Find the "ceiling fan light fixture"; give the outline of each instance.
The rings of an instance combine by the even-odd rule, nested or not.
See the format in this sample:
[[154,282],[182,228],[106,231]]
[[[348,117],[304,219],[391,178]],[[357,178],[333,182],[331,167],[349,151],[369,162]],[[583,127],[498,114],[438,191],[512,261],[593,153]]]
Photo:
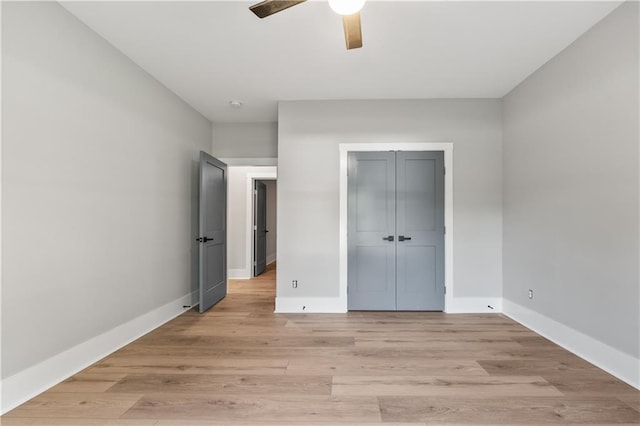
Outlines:
[[343,15],[352,15],[360,11],[364,5],[365,0],[328,0],[330,6],[332,10],[338,14]]

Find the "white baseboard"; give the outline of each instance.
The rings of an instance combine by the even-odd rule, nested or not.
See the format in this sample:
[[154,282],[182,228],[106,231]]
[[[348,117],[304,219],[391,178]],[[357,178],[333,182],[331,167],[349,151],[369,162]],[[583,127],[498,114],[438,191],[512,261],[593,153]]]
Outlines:
[[268,265],[276,261],[276,254],[272,254],[267,256],[266,261],[267,265]]
[[[311,313],[339,313],[348,312],[346,300],[338,297],[334,298],[312,298],[314,297],[302,298],[276,297],[276,313],[298,313],[302,312]],[[498,313],[502,312],[502,298],[453,298],[446,310],[447,313]],[[493,307],[492,310],[489,306]]]
[[183,305],[192,305],[193,295],[188,294],[169,303],[75,346],[42,362],[2,380],[0,385],[2,390],[0,414],[4,414],[16,407],[66,379],[124,346],[179,315],[186,311]]
[[228,279],[250,279],[251,277],[251,271],[248,269],[228,269],[227,273],[228,277]]
[[491,298],[481,297],[469,297],[467,298],[451,298],[448,302],[445,311],[447,313],[502,313],[502,297],[496,297]]
[[506,299],[503,299],[503,313],[507,316],[598,367],[606,371],[634,387],[640,389],[640,360],[550,318]]
[[275,313],[343,313],[347,312],[346,301],[338,297],[333,298],[327,297],[310,297],[306,298],[288,297],[276,297],[275,302]]

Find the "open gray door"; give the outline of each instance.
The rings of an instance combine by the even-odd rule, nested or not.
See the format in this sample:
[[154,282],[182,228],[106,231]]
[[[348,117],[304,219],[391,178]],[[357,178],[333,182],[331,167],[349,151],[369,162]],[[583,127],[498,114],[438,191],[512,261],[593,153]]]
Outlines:
[[267,222],[266,185],[260,181],[255,181],[254,196],[254,204],[255,208],[254,213],[254,276],[258,276],[264,272],[266,268],[267,248],[267,233],[268,231],[266,227]]
[[226,296],[227,290],[226,236],[227,184],[227,165],[208,154],[200,151],[199,178],[199,235],[197,239],[199,243],[199,310],[202,314]]

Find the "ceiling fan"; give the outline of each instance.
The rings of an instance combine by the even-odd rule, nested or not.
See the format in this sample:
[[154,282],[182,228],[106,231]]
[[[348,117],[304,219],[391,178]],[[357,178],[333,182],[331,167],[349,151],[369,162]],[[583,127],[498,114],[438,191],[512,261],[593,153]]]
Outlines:
[[[348,50],[362,47],[362,39],[360,13],[359,13],[366,0],[329,0],[329,4],[332,9],[343,17],[343,23],[346,45]],[[248,8],[259,18],[263,18],[282,11],[298,4],[305,2],[307,0],[265,0]]]

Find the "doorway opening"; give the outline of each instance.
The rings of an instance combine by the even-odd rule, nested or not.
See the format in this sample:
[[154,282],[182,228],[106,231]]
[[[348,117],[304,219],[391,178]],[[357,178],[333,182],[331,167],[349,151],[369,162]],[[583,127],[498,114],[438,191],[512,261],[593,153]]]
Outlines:
[[252,257],[251,262],[252,268],[252,277],[256,277],[262,275],[267,269],[272,270],[275,265],[269,268],[277,260],[277,181],[274,179],[253,179],[253,218],[251,227],[252,243]]

